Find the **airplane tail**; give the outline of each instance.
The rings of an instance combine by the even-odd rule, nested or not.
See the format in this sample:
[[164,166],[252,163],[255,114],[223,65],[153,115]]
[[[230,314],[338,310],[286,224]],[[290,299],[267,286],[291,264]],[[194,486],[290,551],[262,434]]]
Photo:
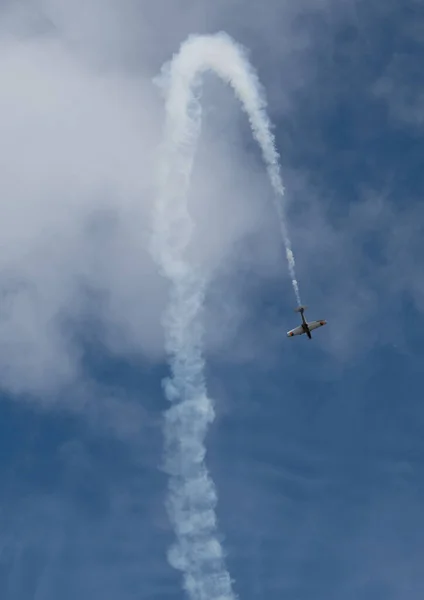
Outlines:
[[302,314],[308,307],[305,305],[300,305],[294,309],[294,312],[297,312]]

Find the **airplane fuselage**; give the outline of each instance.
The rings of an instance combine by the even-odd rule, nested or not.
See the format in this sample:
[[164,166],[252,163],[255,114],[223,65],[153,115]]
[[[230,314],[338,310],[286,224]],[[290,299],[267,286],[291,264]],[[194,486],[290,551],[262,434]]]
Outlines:
[[307,324],[303,323],[302,326],[304,331],[310,340],[311,339],[312,339],[311,333]]
[[304,316],[303,309],[301,313],[302,321],[302,326],[304,331],[310,340],[311,339],[312,339],[311,333],[307,323]]

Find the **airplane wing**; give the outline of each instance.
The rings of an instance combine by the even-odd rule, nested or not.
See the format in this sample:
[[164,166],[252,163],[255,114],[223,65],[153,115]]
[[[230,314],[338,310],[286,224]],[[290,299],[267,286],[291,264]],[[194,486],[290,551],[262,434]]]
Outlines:
[[296,335],[300,335],[304,333],[303,327],[301,326],[299,326],[287,332],[287,337],[291,337]]
[[327,324],[328,323],[324,320],[317,320],[308,323],[309,330],[311,331],[322,326]]

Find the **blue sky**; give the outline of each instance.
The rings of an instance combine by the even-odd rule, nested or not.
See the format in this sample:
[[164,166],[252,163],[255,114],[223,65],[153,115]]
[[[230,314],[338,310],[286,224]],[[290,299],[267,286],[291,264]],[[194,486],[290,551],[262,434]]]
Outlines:
[[207,462],[218,490],[219,529],[238,598],[417,600],[423,595],[424,411],[421,400],[423,286],[421,272],[423,214],[421,157],[424,116],[421,69],[424,5],[418,1],[268,1],[260,6],[248,0],[235,2],[161,3],[40,0],[30,4],[1,2],[0,67],[6,85],[0,97],[1,163],[4,167],[1,210],[0,409],[0,596],[6,600],[183,598],[180,574],[168,564],[166,552],[174,538],[164,506],[168,481],[163,469],[162,417],[167,405],[160,384],[167,371],[160,320],[168,290],[148,256],[147,243],[154,185],[152,173],[163,120],[162,100],[151,80],[189,34],[225,30],[245,46],[267,92],[287,193],[289,223],[301,291],[310,318],[326,318],[329,324],[309,339],[286,339],[285,332],[296,325],[295,304],[272,209],[270,188],[244,117],[230,91],[208,75],[203,94],[205,121],[193,177],[191,208],[198,227],[191,250],[214,276],[206,304],[207,381],[217,415],[207,437]]

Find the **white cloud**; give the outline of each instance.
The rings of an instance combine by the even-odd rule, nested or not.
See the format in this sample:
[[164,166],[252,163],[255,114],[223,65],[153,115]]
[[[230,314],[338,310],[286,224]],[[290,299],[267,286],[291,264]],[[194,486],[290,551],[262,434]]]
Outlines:
[[[59,0],[43,0],[4,12],[0,37],[0,70],[3,75],[0,109],[2,196],[0,207],[0,293],[0,380],[4,388],[17,392],[47,393],[81,378],[81,348],[66,323],[95,316],[103,326],[103,342],[109,351],[156,361],[163,357],[161,315],[167,299],[167,285],[158,274],[147,249],[155,182],[154,173],[162,131],[162,98],[150,79],[191,31],[214,30],[227,24],[231,33],[241,4],[201,3],[192,9],[179,2],[164,21],[158,4],[91,0],[74,4]],[[205,120],[192,183],[190,205],[197,225],[192,246],[193,256],[214,273],[206,314],[208,350],[239,360],[270,360],[289,326],[274,313],[258,320],[252,301],[267,282],[281,280],[281,302],[293,304],[287,272],[273,212],[270,190],[259,156],[244,146],[249,134],[246,120],[231,92],[212,76],[206,77],[203,101]],[[378,340],[378,330],[360,334],[377,312],[377,294],[394,287],[392,269],[379,267],[370,276],[367,256],[358,239],[369,230],[369,210],[380,193],[364,198],[356,218],[334,223],[328,217],[328,191],[310,185],[306,166],[296,165],[296,172],[290,171],[290,144],[285,144],[284,174],[288,176],[287,197],[289,204],[303,203],[301,218],[294,218],[291,227],[302,295],[314,307],[310,310],[332,322],[322,336],[323,346],[341,359]],[[313,74],[304,59],[313,41],[297,17],[313,13],[310,2],[271,3],[267,17],[250,4],[243,4],[243,31],[253,35],[253,43],[267,51],[267,72],[259,74],[267,89],[273,110],[288,111],[294,102],[299,85],[306,87]],[[348,2],[331,14],[332,2],[320,2],[314,18],[329,19],[329,14],[351,17],[352,7]],[[415,278],[413,272],[400,266],[397,256],[397,272],[402,274],[401,294]],[[392,204],[382,209],[390,225],[397,216]],[[381,213],[370,217],[376,229],[381,223]],[[274,78],[277,60],[283,79]],[[274,26],[284,22],[284,32]],[[389,252],[387,235],[382,242]]]
[[[24,12],[8,20],[9,28],[0,34],[0,70],[3,75],[0,109],[2,196],[0,219],[0,287],[3,300],[0,309],[0,379],[3,387],[14,392],[48,393],[80,377],[80,349],[66,326],[67,319],[81,320],[89,307],[104,324],[105,342],[112,352],[138,354],[154,361],[162,356],[161,314],[166,301],[167,284],[158,276],[147,249],[154,189],[154,171],[162,129],[162,108],[158,90],[144,73],[150,71],[150,56],[141,56],[137,75],[101,63],[103,36],[119,30],[123,42],[126,23],[131,17],[123,11],[119,28],[106,7],[104,17],[96,22],[96,35],[91,37],[94,16],[102,9],[93,2],[87,3],[83,21],[89,29],[86,38],[98,52],[94,61],[92,52],[81,43],[85,30],[80,28],[82,13],[73,5],[52,1],[46,4],[48,21],[55,23],[49,35],[18,35]],[[224,264],[228,274],[244,257],[231,250],[248,233],[265,233],[268,222],[263,217],[266,180],[256,161],[244,153],[238,130],[240,123],[239,108],[231,93],[212,79],[208,82],[207,116],[192,189],[192,204],[197,226],[193,249],[197,260],[202,260],[204,267],[217,270]],[[276,260],[279,240],[265,235],[251,253],[257,272]],[[214,321],[215,343],[221,344],[226,335]],[[82,291],[88,287],[102,301],[89,303],[89,297]],[[225,139],[215,129],[217,123],[225,123]],[[235,324],[237,310],[233,308],[232,319]]]
[[[158,133],[154,126],[159,120],[152,95],[144,82],[139,83],[116,76],[96,74],[76,60],[59,40],[50,38],[18,39],[8,36],[1,39],[0,69],[3,74],[3,91],[0,102],[2,193],[0,236],[2,248],[0,260],[3,302],[0,329],[1,365],[2,383],[17,391],[40,390],[73,377],[77,368],[75,350],[63,334],[60,319],[78,310],[78,290],[82,278],[90,279],[96,272],[99,286],[115,287],[123,284],[119,277],[109,282],[105,262],[111,262],[112,271],[118,267],[114,252],[118,252],[121,263],[120,272],[125,273],[128,261],[134,268],[139,254],[141,272],[145,271],[146,258],[140,252],[142,241],[133,236],[115,249],[109,240],[93,253],[90,233],[86,228],[87,218],[107,208],[124,221],[123,234],[137,217],[142,233],[147,216],[144,198],[151,183],[147,178],[152,168],[152,151]],[[146,300],[140,299],[141,310]]]

